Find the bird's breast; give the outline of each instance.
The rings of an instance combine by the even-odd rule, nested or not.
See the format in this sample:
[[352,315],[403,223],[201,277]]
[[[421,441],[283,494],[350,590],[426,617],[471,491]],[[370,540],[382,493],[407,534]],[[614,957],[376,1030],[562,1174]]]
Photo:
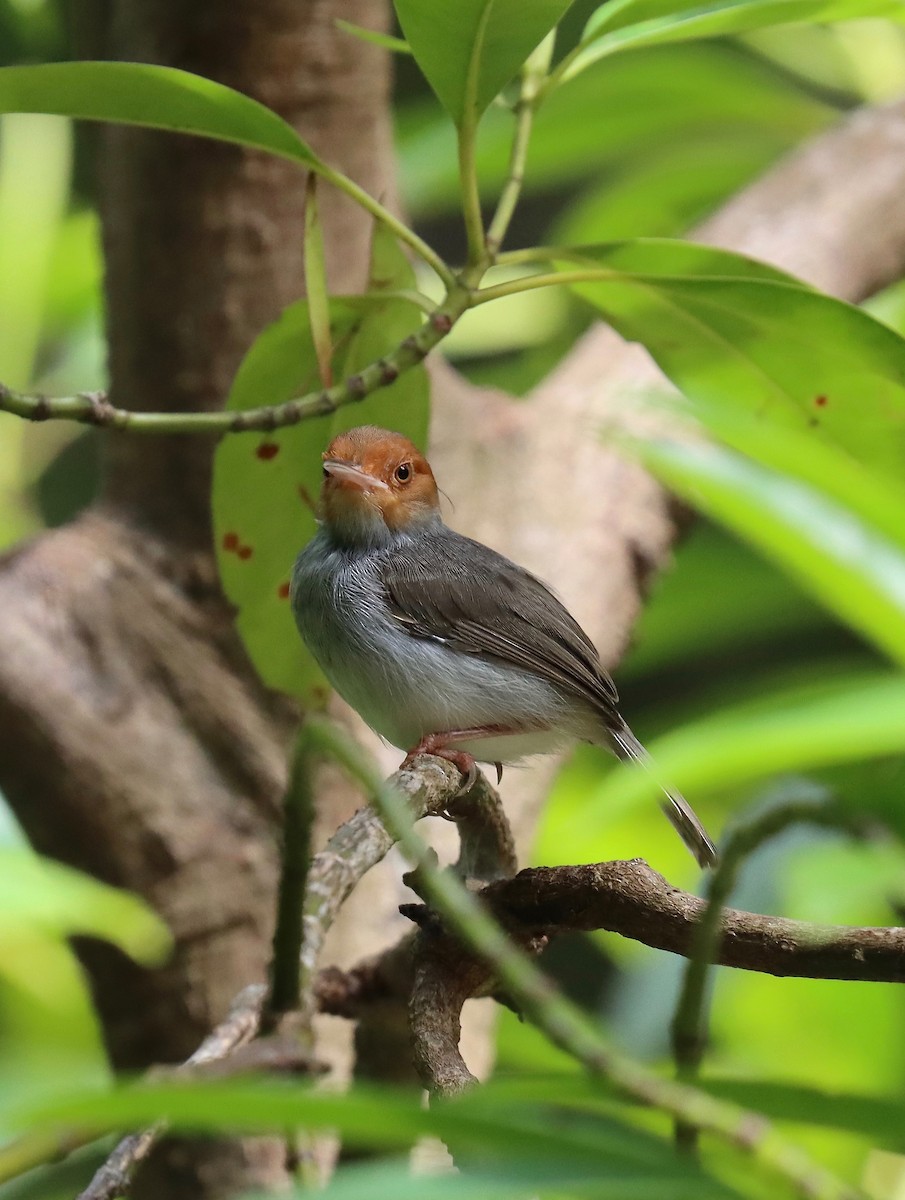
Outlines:
[[403,750],[415,746],[426,734],[496,726],[536,732],[505,741],[491,754],[476,744],[472,752],[485,761],[510,760],[548,749],[581,733],[575,731],[574,703],[541,677],[494,659],[457,650],[441,639],[414,637],[391,613],[380,579],[380,560],[374,555],[348,555],[316,539],[299,555],[293,575],[291,598],[299,631],[330,683],[378,734]]

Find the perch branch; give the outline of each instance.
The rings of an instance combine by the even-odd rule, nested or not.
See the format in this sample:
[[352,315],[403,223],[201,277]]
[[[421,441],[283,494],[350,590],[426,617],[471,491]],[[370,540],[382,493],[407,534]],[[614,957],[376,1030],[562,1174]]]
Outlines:
[[[503,924],[517,923],[527,928],[549,932],[605,930],[689,958],[706,901],[672,886],[641,859],[587,865],[524,869],[511,880],[489,885],[481,895]],[[899,983],[905,982],[905,927],[861,927],[833,926],[723,909],[721,937],[714,951],[715,963],[777,976]]]

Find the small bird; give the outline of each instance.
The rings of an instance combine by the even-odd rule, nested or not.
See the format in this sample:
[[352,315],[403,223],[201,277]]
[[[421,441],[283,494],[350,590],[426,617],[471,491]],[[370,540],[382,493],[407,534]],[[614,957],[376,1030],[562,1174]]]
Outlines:
[[[581,740],[605,746],[619,758],[650,766],[649,756],[617,711],[617,688],[601,664],[594,645],[552,591],[536,577],[488,547],[449,529],[441,516],[437,487],[430,465],[414,444],[398,433],[364,425],[336,436],[324,454],[318,530],[295,562],[289,595],[300,634],[331,684],[374,731],[412,757],[422,753],[448,758],[473,782],[476,760],[501,766],[529,755],[550,752]],[[713,843],[682,794],[663,788],[665,813],[701,866],[713,866],[717,857]]]

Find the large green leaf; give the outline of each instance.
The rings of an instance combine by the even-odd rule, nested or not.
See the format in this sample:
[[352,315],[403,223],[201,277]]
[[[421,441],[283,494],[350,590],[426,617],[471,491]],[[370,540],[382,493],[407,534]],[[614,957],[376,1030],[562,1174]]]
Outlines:
[[263,1081],[216,1085],[187,1083],[180,1086],[149,1086],[78,1096],[23,1113],[23,1125],[57,1122],[97,1130],[150,1123],[162,1116],[179,1128],[216,1132],[221,1130],[276,1131],[290,1127],[335,1128],[351,1144],[389,1149],[406,1149],[416,1137],[432,1133],[450,1146],[464,1175],[518,1187],[523,1194],[533,1194],[538,1186],[555,1193],[618,1200],[632,1196],[655,1195],[668,1200],[724,1199],[736,1194],[706,1174],[693,1160],[679,1158],[668,1142],[603,1113],[592,1097],[591,1106],[573,1105],[567,1114],[540,1101],[521,1102],[510,1093],[506,1105],[495,1102],[492,1088],[488,1096],[466,1096],[427,1111],[421,1107],[418,1096],[389,1089],[357,1089],[346,1095],[332,1095],[297,1082],[294,1086]]
[[[684,726],[650,742],[649,748],[657,764],[657,776],[668,779],[692,797],[749,784],[779,772],[805,771],[905,752],[905,726],[901,719],[905,697],[905,678],[899,675],[878,675],[845,677],[785,693],[771,694]],[[613,770],[572,816],[586,830],[612,812],[623,812],[654,798],[658,787],[647,772],[630,768]]]
[[696,419],[714,435],[740,452],[771,470],[805,483],[823,495],[843,505],[847,511],[869,528],[894,543],[905,552],[905,487],[900,479],[871,470],[867,464],[853,458],[833,442],[813,436],[813,432],[788,428],[776,429],[770,422],[753,415],[722,406],[692,403],[691,409]]
[[283,157],[311,165],[318,159],[290,125],[277,114],[251,98],[221,84],[178,69],[139,63],[101,62],[71,62],[0,68],[0,112],[27,112],[54,113],[82,119],[122,122],[208,137],[269,151]]
[[609,0],[589,20],[582,38],[582,50],[564,74],[568,78],[603,58],[623,50],[687,40],[737,34],[771,26],[800,22],[831,22],[864,17],[887,17],[903,19],[901,0],[713,0],[709,3],[689,3],[685,0]]
[[625,338],[643,343],[666,374],[693,399],[750,412],[777,425],[806,431],[815,439],[827,438],[861,461],[900,477],[905,463],[905,339],[856,308],[811,289],[762,264],[725,251],[654,238],[580,250],[577,262],[606,269],[609,277],[575,286]]
[[570,6],[573,0],[454,0],[395,0],[399,22],[417,62],[434,91],[457,125],[474,122],[518,71],[531,52],[558,22]]
[[723,447],[656,442],[638,448],[643,462],[671,489],[774,560],[830,610],[899,663],[905,666],[905,555],[900,547],[842,505],[793,478],[769,471]]
[[[423,446],[426,440],[429,394],[426,370],[419,365],[402,374],[392,385],[327,417],[317,418],[265,435],[232,435],[222,440],[216,452],[212,501],[219,568],[225,592],[237,608],[237,627],[257,669],[267,685],[311,701],[324,682],[298,635],[287,598],[293,558],[315,532],[314,510],[322,478],[321,454],[336,431],[358,424],[376,423],[399,430]],[[367,297],[332,299],[330,306],[334,374],[343,379],[384,354],[420,326],[421,311],[408,301],[380,296],[380,292],[412,286],[412,270],[391,236],[378,229],[372,246],[371,291]],[[307,304],[303,300],[289,307],[254,343],[239,368],[227,403],[238,411],[263,404],[278,404],[319,386]]]
[[159,962],[170,945],[170,937],[162,923],[139,899],[60,864],[41,858],[26,850],[0,849],[0,975],[13,948],[25,933],[60,939],[77,934],[102,938],[113,943],[137,959],[147,962]]

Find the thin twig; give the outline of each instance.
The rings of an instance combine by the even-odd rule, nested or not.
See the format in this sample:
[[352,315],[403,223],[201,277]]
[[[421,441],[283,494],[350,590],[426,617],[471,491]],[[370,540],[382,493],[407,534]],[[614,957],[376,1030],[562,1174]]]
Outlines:
[[530,138],[540,89],[547,76],[555,43],[555,31],[548,35],[527,60],[521,72],[519,98],[514,108],[515,129],[507,172],[494,215],[490,223],[485,240],[485,248],[490,260],[494,262],[506,235],[520,197],[524,179]]

